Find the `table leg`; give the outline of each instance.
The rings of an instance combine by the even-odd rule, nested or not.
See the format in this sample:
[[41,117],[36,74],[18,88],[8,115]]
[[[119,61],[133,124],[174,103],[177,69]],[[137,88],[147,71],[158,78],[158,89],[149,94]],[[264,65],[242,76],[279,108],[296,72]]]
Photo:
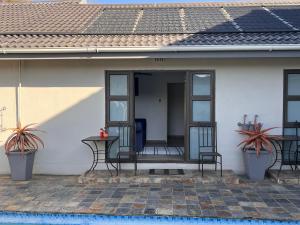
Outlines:
[[95,146],[96,152],[95,156],[96,154],[96,159],[94,165],[92,169],[93,172],[98,164],[99,160],[99,150],[96,142],[94,140],[93,142]]
[[88,142],[83,141],[81,142],[88,146],[91,150],[93,154],[93,160],[92,165],[88,171],[85,173],[88,173],[92,171],[92,170],[95,166],[96,161],[96,157],[94,149],[92,147]]
[[275,165],[278,159],[278,149],[280,153],[282,149],[282,147],[280,143],[281,142],[276,140],[271,142],[274,148],[275,152],[275,159],[273,163],[268,167],[266,171],[268,172],[269,170],[270,169]]

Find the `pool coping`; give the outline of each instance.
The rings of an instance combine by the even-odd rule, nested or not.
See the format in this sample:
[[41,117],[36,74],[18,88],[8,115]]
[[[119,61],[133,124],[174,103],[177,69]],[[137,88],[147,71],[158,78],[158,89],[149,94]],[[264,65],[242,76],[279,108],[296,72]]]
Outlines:
[[226,224],[255,224],[259,223],[268,224],[279,224],[300,225],[300,220],[287,220],[267,219],[245,218],[232,218],[210,217],[194,217],[174,216],[152,215],[116,215],[102,214],[80,213],[65,213],[31,212],[9,211],[0,211],[0,222],[8,223],[37,224],[57,225],[58,224],[103,224],[99,222],[108,221],[112,218],[115,220],[120,220],[124,221],[124,219],[131,221],[133,220],[137,221],[146,220],[156,222],[154,221],[165,222],[171,222],[176,224],[178,222],[188,222],[192,224],[221,224],[222,222],[226,222]]

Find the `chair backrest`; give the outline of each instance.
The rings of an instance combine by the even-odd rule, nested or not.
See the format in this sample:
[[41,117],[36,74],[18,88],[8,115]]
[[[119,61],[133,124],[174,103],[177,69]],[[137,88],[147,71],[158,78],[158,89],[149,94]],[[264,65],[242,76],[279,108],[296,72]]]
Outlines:
[[289,126],[283,127],[283,135],[294,135],[299,137],[300,122],[296,121],[295,121],[292,126]]
[[118,141],[117,141],[112,145],[110,149],[109,156],[111,158],[116,158],[119,151],[128,151],[132,149],[134,149],[134,143],[133,138],[134,136],[132,132],[135,132],[135,126],[123,124],[119,123],[121,124],[118,124],[108,127],[109,135],[116,136],[120,137],[119,138]]
[[211,151],[216,152],[217,152],[217,125],[215,121],[214,123],[213,123],[206,125],[202,125],[198,127],[198,146],[200,151],[205,148],[207,149],[211,149]]
[[[297,141],[293,141],[286,140],[282,141],[282,148],[281,155],[282,159],[281,160],[283,165],[299,165],[300,163],[300,153],[299,155],[300,147],[300,142],[296,140]],[[299,136],[300,123],[297,121],[295,121],[292,127],[284,127],[283,130],[283,134],[284,136],[289,135],[300,137]]]
[[117,134],[119,137],[119,146],[120,148],[127,147],[132,147],[134,144],[133,139],[133,135],[135,131],[135,126],[129,125],[125,125],[121,124],[117,126],[116,125],[117,131],[118,129]]

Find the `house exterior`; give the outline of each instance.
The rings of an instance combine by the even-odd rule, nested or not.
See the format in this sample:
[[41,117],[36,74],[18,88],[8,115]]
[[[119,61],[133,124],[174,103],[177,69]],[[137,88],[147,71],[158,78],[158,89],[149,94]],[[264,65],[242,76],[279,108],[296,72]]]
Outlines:
[[[251,121],[256,114],[265,127],[280,127],[272,131],[275,134],[282,134],[282,127],[293,126],[293,122],[300,119],[300,3],[295,2],[259,3],[208,3],[141,5],[95,5],[70,3],[0,4],[0,87],[1,149],[9,133],[5,128],[15,127],[18,120],[24,124],[37,123],[39,128],[45,131],[41,136],[45,143],[45,148],[39,151],[36,157],[34,172],[46,174],[80,174],[89,168],[92,160],[90,150],[79,141],[88,136],[97,135],[101,127],[121,122],[129,123],[136,118],[148,118],[148,140],[166,140],[168,129],[180,133],[184,136],[184,153],[181,161],[161,161],[139,164],[139,169],[154,168],[177,168],[196,169],[197,152],[195,127],[215,121],[218,127],[218,150],[223,156],[224,168],[242,173],[244,169],[241,150],[236,146],[242,138],[236,133],[238,122],[242,121],[245,113]],[[182,118],[166,123],[174,114],[167,110],[169,96],[175,95],[178,88],[170,95],[166,94],[168,83],[183,83]],[[0,174],[9,173],[9,165],[3,150],[0,154]],[[183,124],[174,129],[171,127],[179,121]],[[139,87],[134,81],[139,74]],[[142,98],[143,93],[149,94],[148,98]],[[100,165],[97,169],[105,169],[104,165]],[[134,93],[138,87],[139,94]]]

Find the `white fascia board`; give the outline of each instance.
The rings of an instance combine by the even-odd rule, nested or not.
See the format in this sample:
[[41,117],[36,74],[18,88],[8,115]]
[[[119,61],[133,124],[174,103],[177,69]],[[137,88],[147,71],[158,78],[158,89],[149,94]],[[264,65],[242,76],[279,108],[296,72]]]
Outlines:
[[3,49],[5,48],[0,49],[0,53],[4,54],[33,53],[43,54],[64,53],[110,53],[108,52],[114,53],[121,52],[119,53],[130,52],[190,52],[197,52],[220,51],[280,51],[300,51],[300,43],[299,45],[292,44],[294,45],[235,45],[227,46],[229,45],[199,46],[180,46],[158,47],[106,47],[96,48],[98,47],[80,48],[11,48]]

